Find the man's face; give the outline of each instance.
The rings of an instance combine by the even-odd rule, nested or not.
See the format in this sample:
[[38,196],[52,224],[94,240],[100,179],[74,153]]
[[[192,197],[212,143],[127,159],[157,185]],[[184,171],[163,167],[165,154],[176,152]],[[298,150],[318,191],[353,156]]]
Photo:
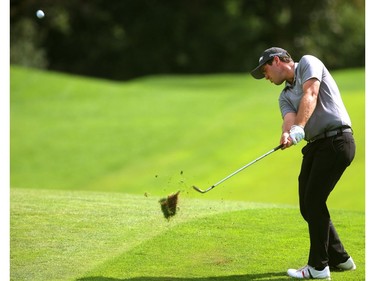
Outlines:
[[274,57],[274,58],[272,61],[272,63],[267,63],[263,65],[262,70],[266,80],[268,80],[276,85],[281,85],[285,80],[286,79],[282,77],[282,72],[280,66],[280,60],[278,57]]

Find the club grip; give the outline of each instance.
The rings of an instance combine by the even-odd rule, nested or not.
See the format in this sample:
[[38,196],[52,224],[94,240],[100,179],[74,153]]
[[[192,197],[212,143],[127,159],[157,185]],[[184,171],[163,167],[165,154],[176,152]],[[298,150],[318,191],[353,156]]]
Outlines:
[[274,148],[273,150],[275,151],[283,147],[285,145],[281,144],[280,145]]

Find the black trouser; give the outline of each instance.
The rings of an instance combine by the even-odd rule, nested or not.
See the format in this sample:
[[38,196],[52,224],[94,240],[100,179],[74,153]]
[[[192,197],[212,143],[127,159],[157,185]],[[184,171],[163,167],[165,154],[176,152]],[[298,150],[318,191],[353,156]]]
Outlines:
[[354,139],[351,133],[341,133],[343,134],[308,143],[302,150],[303,158],[299,179],[299,190],[300,210],[303,217],[308,223],[310,239],[310,250],[308,264],[313,267],[320,268],[330,265],[333,266],[346,261],[349,257],[342,244],[330,218],[330,214],[327,207],[326,202],[330,193],[334,188],[343,173],[353,160],[355,153],[355,144]]

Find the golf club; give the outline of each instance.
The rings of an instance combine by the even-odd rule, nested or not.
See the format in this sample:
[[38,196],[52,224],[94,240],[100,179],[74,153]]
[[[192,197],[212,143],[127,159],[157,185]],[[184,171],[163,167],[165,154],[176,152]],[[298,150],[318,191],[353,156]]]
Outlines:
[[204,190],[201,189],[196,186],[193,186],[193,188],[197,191],[201,193],[205,193],[211,190],[215,187],[217,186],[231,177],[240,172],[251,165],[265,157],[270,154],[283,147],[283,144],[282,144],[278,146],[269,151],[261,156],[250,162],[244,166],[227,176],[221,180],[210,187],[208,189]]

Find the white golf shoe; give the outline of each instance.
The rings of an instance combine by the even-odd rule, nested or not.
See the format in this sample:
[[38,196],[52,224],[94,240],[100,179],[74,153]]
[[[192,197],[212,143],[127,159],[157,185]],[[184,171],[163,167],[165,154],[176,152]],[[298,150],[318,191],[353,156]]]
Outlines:
[[353,257],[349,257],[349,258],[346,262],[342,263],[339,264],[334,267],[339,268],[337,269],[347,271],[351,270],[355,270],[356,268],[356,266],[352,258]]
[[304,267],[299,269],[288,269],[287,274],[291,277],[301,279],[323,279],[330,280],[330,271],[328,266],[326,266],[323,270],[319,271],[308,265]]

